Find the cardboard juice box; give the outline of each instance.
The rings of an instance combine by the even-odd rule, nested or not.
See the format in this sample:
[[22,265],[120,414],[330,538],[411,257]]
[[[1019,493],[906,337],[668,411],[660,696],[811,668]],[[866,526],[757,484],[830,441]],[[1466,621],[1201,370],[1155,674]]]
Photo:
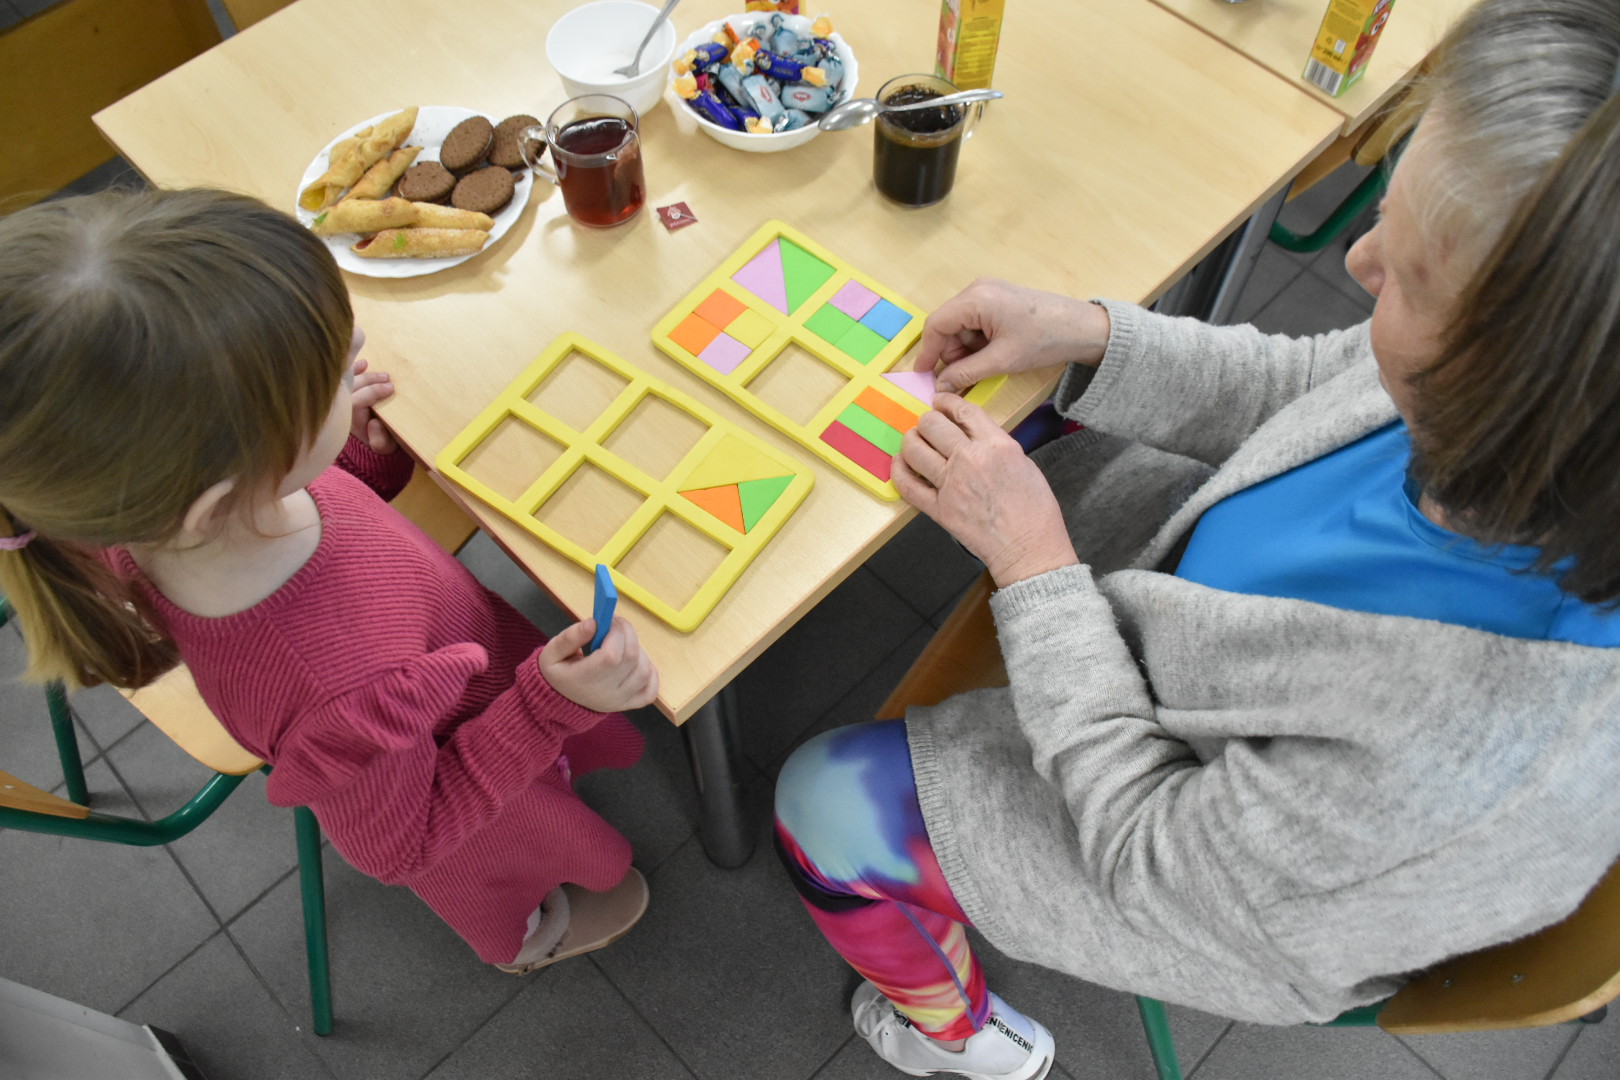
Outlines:
[[1327,8],[1302,76],[1307,81],[1336,98],[1356,82],[1363,73],[1392,9],[1394,0],[1328,0]]
[[1004,8],[1005,0],[942,0],[937,44],[936,75],[953,82],[960,90],[990,88]]
[[795,15],[800,13],[800,0],[747,0],[745,11],[750,12],[782,12]]

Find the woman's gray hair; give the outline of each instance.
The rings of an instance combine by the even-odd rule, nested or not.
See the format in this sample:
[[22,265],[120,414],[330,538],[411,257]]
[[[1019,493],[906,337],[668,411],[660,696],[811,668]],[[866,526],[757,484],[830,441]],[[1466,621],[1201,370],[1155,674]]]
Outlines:
[[1467,11],[1452,29],[1430,75],[1419,82],[1411,105],[1434,121],[1424,130],[1431,147],[1420,202],[1419,226],[1449,249],[1465,275],[1478,266],[1524,199],[1591,116],[1620,85],[1620,3],[1615,0],[1485,0]]

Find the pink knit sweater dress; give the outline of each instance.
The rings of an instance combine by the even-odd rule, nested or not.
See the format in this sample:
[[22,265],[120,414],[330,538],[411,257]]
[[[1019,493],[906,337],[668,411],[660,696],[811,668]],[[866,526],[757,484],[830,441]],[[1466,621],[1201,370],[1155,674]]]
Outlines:
[[408,886],[468,942],[484,962],[505,963],[517,956],[529,917],[543,897],[565,880],[597,891],[613,887],[628,869],[631,851],[625,838],[577,798],[569,778],[602,767],[629,767],[641,756],[642,738],[621,714],[600,714],[565,699],[543,679],[535,656],[546,637],[386,503],[409,479],[411,463],[406,454],[378,455],[352,438],[337,463],[309,485],[323,525],[315,555],[276,592],[247,611],[216,619],[190,615],[163,598],[124,551],[109,552],[116,571],[133,581],[170,632],[208,705],[238,743],[274,766],[266,787],[271,803],[309,806],[340,853],[356,868],[384,882]]

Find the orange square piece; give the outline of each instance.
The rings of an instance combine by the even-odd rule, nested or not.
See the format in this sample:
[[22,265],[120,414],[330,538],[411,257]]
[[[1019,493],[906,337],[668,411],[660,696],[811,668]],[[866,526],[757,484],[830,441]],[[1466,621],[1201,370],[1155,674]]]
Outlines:
[[857,396],[855,403],[886,424],[903,434],[918,423],[919,417],[885,395],[868,386]]
[[714,340],[721,332],[721,328],[694,313],[688,316],[670,332],[669,336],[671,341],[694,356],[699,356]]
[[729,326],[733,319],[745,309],[745,305],[724,290],[716,289],[693,310],[695,314],[722,330]]

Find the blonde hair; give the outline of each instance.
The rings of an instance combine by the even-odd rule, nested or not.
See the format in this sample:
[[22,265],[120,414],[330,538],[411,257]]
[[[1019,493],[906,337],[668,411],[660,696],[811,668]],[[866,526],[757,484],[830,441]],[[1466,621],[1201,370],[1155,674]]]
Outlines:
[[1450,31],[1418,96],[1429,111],[1424,123],[1424,173],[1414,194],[1432,248],[1440,238],[1466,283],[1438,357],[1413,376],[1414,477],[1460,528],[1486,542],[1532,544],[1541,550],[1535,569],[1558,576],[1561,587],[1592,604],[1620,603],[1620,546],[1612,542],[1620,517],[1620,296],[1620,20],[1616,0],[1482,0]]
[[205,490],[227,478],[237,482],[223,509],[226,513],[277,485],[319,433],[338,388],[352,332],[352,313],[340,273],[326,247],[291,218],[247,197],[205,189],[86,196],[37,205],[0,220],[0,532],[37,534],[20,550],[0,552],[0,586],[19,614],[30,655],[30,679],[62,679],[72,685],[143,686],[176,662],[160,623],[111,572],[101,550],[114,545],[163,542],[174,537],[188,508]]

